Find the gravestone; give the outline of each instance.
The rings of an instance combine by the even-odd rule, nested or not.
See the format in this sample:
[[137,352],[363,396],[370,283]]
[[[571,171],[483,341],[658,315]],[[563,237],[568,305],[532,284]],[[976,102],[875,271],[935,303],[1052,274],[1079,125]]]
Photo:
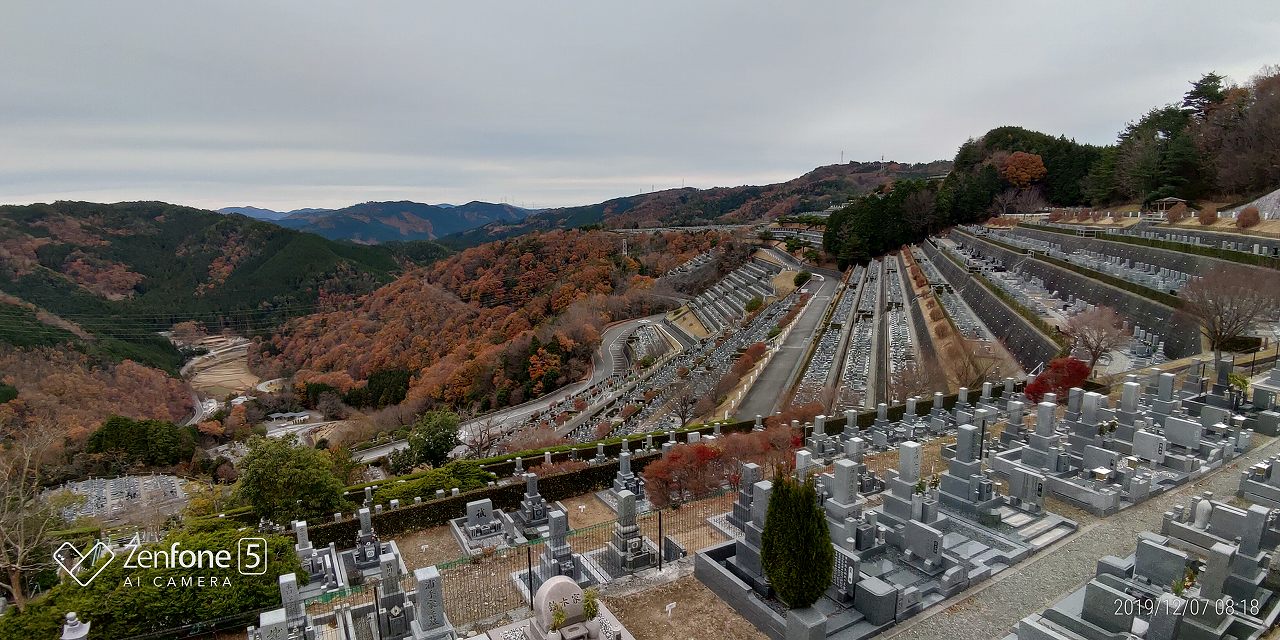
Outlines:
[[587,638],[587,630],[583,624],[586,620],[584,612],[584,594],[582,589],[573,581],[563,576],[557,576],[550,579],[536,590],[533,600],[534,617],[523,629],[526,640],[547,640],[553,625],[553,617],[557,609],[564,612],[564,621],[560,629],[561,635],[574,634],[567,637]]
[[763,478],[763,471],[759,464],[753,463],[743,463],[741,467],[739,482],[739,489],[734,503],[730,512],[727,516],[729,522],[740,529],[745,530],[746,524],[751,521],[752,486]]
[[435,565],[414,570],[415,595],[414,619],[411,623],[412,640],[454,640],[456,634],[445,612],[443,602],[443,587],[441,577]]
[[501,534],[503,530],[501,520],[493,509],[491,499],[485,499],[469,502],[466,504],[465,530],[469,538],[475,541]]
[[526,487],[519,509],[513,514],[523,528],[534,528],[546,525],[548,518],[548,509],[546,499],[540,495],[538,487],[538,475],[527,472],[524,476]]
[[356,569],[363,570],[377,566],[381,552],[381,546],[379,540],[372,527],[370,508],[362,507],[358,512],[360,528],[352,555]]
[[651,543],[643,538],[636,523],[636,496],[629,491],[623,491],[618,494],[617,520],[613,526],[613,533],[610,541],[604,551],[605,570],[616,576],[633,573],[657,565],[657,551]]

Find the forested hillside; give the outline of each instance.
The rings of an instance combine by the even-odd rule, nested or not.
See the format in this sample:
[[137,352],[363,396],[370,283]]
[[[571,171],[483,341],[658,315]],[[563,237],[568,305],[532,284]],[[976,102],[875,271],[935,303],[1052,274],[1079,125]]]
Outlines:
[[109,361],[129,359],[173,371],[181,357],[158,332],[181,320],[196,319],[211,329],[227,328],[247,332],[269,329],[285,317],[312,310],[318,302],[332,302],[368,292],[391,279],[404,262],[426,263],[446,253],[431,243],[406,243],[374,248],[334,242],[249,219],[156,202],[106,204],[59,202],[52,204],[0,207],[0,320],[0,341],[17,347],[68,344]]
[[1126,203],[1146,204],[1169,195],[1191,201],[1238,202],[1280,187],[1280,68],[1268,67],[1243,86],[1228,86],[1222,77],[1211,73],[1192,83],[1180,103],[1155,108],[1122,129],[1115,145],[1100,147],[1013,126],[999,127],[964,143],[957,152],[952,171],[943,182],[899,181],[861,198],[829,218],[824,246],[844,263],[860,262],[902,245],[920,241],[929,232],[995,215],[1031,212],[1047,206],[1067,207],[1108,206]]
[[472,202],[457,206],[435,205],[406,201],[390,202],[368,202],[334,210],[301,210],[275,220],[276,224],[289,228],[314,233],[333,240],[348,240],[368,244],[396,241],[432,240],[494,222],[510,223],[522,220],[532,212],[511,205],[480,202]]
[[281,333],[256,345],[254,363],[267,376],[295,373],[295,381],[329,385],[345,392],[383,371],[408,371],[411,377],[407,403],[418,408],[436,402],[455,408],[484,410],[519,403],[577,379],[586,372],[604,324],[660,311],[674,304],[668,299],[649,295],[655,278],[699,253],[730,239],[721,233],[659,233],[626,237],[603,231],[572,230],[530,234],[469,249],[418,272],[410,273],[360,300],[353,309],[314,314],[291,321]]
[[183,320],[195,320],[211,330],[226,329],[247,333],[267,331],[288,317],[342,304],[391,280],[403,265],[428,262],[446,253],[432,243],[407,243],[376,247],[342,244],[248,219],[156,202],[105,204],[62,202],[0,208],[0,439],[15,431],[30,430],[60,434],[58,445],[68,474],[102,472],[110,460],[80,454],[86,436],[111,415],[182,422],[192,414],[192,395],[175,375],[184,357],[160,332]]
[[614,199],[593,205],[542,210],[519,223],[494,223],[442,239],[447,246],[465,247],[535,231],[571,228],[597,224],[610,228],[685,226],[750,222],[806,211],[824,209],[897,179],[922,178],[945,173],[950,169],[950,162],[939,162],[910,165],[891,162],[848,163],[821,167],[787,182],[761,186],[720,187],[708,189],[672,189]]
[[[1126,203],[1145,203],[1171,196],[1194,202],[1215,198],[1233,203],[1280,187],[1280,68],[1268,67],[1242,86],[1228,85],[1223,77],[1210,72],[1192,83],[1179,103],[1156,107],[1123,126],[1114,145],[1098,147],[1016,127],[1000,127],[963,144],[956,155],[955,167],[939,194],[941,204],[951,212],[988,212],[997,214],[1032,210],[1045,204],[1056,206],[1105,206]],[[1019,152],[1043,164],[1019,175],[1008,163]]]

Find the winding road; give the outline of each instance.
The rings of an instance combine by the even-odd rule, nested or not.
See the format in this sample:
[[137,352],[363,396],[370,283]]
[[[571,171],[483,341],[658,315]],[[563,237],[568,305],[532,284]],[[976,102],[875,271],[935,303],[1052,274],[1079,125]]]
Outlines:
[[[612,376],[616,365],[626,365],[620,359],[625,358],[620,347],[635,329],[645,324],[662,324],[665,314],[657,314],[649,316],[623,321],[609,325],[601,335],[601,342],[593,357],[591,374],[586,378],[524,403],[499,410],[464,422],[460,428],[460,437],[465,440],[472,435],[477,425],[493,421],[501,423],[520,422],[532,415],[545,410],[554,404],[593,385],[603,382]],[[403,439],[353,453],[353,458],[360,462],[368,462],[388,455],[393,451],[405,448],[407,444]]]

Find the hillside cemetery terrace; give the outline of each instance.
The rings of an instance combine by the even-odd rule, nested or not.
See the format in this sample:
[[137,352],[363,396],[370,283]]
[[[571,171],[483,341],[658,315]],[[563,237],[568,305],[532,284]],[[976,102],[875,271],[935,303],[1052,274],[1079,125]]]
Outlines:
[[96,478],[75,482],[69,482],[47,492],[46,496],[65,491],[75,498],[74,503],[63,509],[63,517],[70,522],[82,517],[98,518],[105,522],[142,524],[142,519],[151,518],[156,522],[181,511],[188,502],[183,480],[177,476],[152,474],[123,476],[114,478]]
[[1254,426],[1273,436],[1275,432],[1265,417],[1243,415],[1239,395],[1228,388],[1224,378],[1232,363],[1224,362],[1217,381],[1208,393],[1200,393],[1201,380],[1189,379],[1189,388],[1175,389],[1175,376],[1170,373],[1155,373],[1143,380],[1130,374],[1122,385],[1119,407],[1111,407],[1107,396],[1073,387],[1069,393],[1065,414],[1058,418],[1055,398],[1048,397],[1034,408],[1031,425],[1027,427],[1024,403],[1011,403],[1009,424],[990,460],[992,471],[1004,477],[1030,472],[1044,475],[1049,493],[1094,513],[1109,514],[1175,487],[1218,467],[1249,448]]
[[[833,585],[804,617],[790,614],[773,596],[761,564],[760,545],[772,483],[750,468],[742,474],[752,484],[743,483],[729,521],[744,532],[734,540],[699,551],[694,564],[697,577],[745,618],[772,638],[836,638],[848,640],[870,637],[1018,563],[1075,530],[1075,522],[1044,510],[1041,480],[1029,475],[1007,495],[996,494],[991,480],[981,473],[980,429],[971,423],[958,426],[955,452],[946,470],[932,482],[921,473],[921,444],[910,440],[899,445],[899,469],[887,473],[879,507],[866,508],[862,492],[868,473],[862,459],[862,438],[853,435],[844,442],[845,454],[834,461],[831,472],[820,473],[821,497],[835,552]],[[818,470],[808,449],[797,453],[796,473],[801,476]]]
[[1043,611],[1023,618],[1004,640],[1101,640],[1131,634],[1151,640],[1261,638],[1280,620],[1280,510],[1255,503],[1236,505],[1221,501],[1208,492],[1165,512],[1159,532],[1140,532],[1133,552],[1126,557],[1106,556],[1097,561],[1096,575],[1083,586]]

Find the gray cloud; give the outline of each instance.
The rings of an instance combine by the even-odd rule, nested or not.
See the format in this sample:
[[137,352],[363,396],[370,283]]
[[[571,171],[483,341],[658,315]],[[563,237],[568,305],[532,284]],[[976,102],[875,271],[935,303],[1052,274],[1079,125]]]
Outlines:
[[1280,27],[1280,6],[1273,2],[986,3],[720,2],[261,3],[7,3],[0,19],[0,201],[160,199],[208,207],[245,203],[271,207],[334,206],[372,199],[407,198],[425,201],[504,200],[535,206],[582,204],[684,181],[702,187],[783,180],[839,158],[920,161],[949,158],[964,139],[1001,124],[1017,124],[1097,143],[1109,142],[1126,121],[1159,104],[1177,100],[1190,80],[1211,69],[1241,81],[1274,58]]

